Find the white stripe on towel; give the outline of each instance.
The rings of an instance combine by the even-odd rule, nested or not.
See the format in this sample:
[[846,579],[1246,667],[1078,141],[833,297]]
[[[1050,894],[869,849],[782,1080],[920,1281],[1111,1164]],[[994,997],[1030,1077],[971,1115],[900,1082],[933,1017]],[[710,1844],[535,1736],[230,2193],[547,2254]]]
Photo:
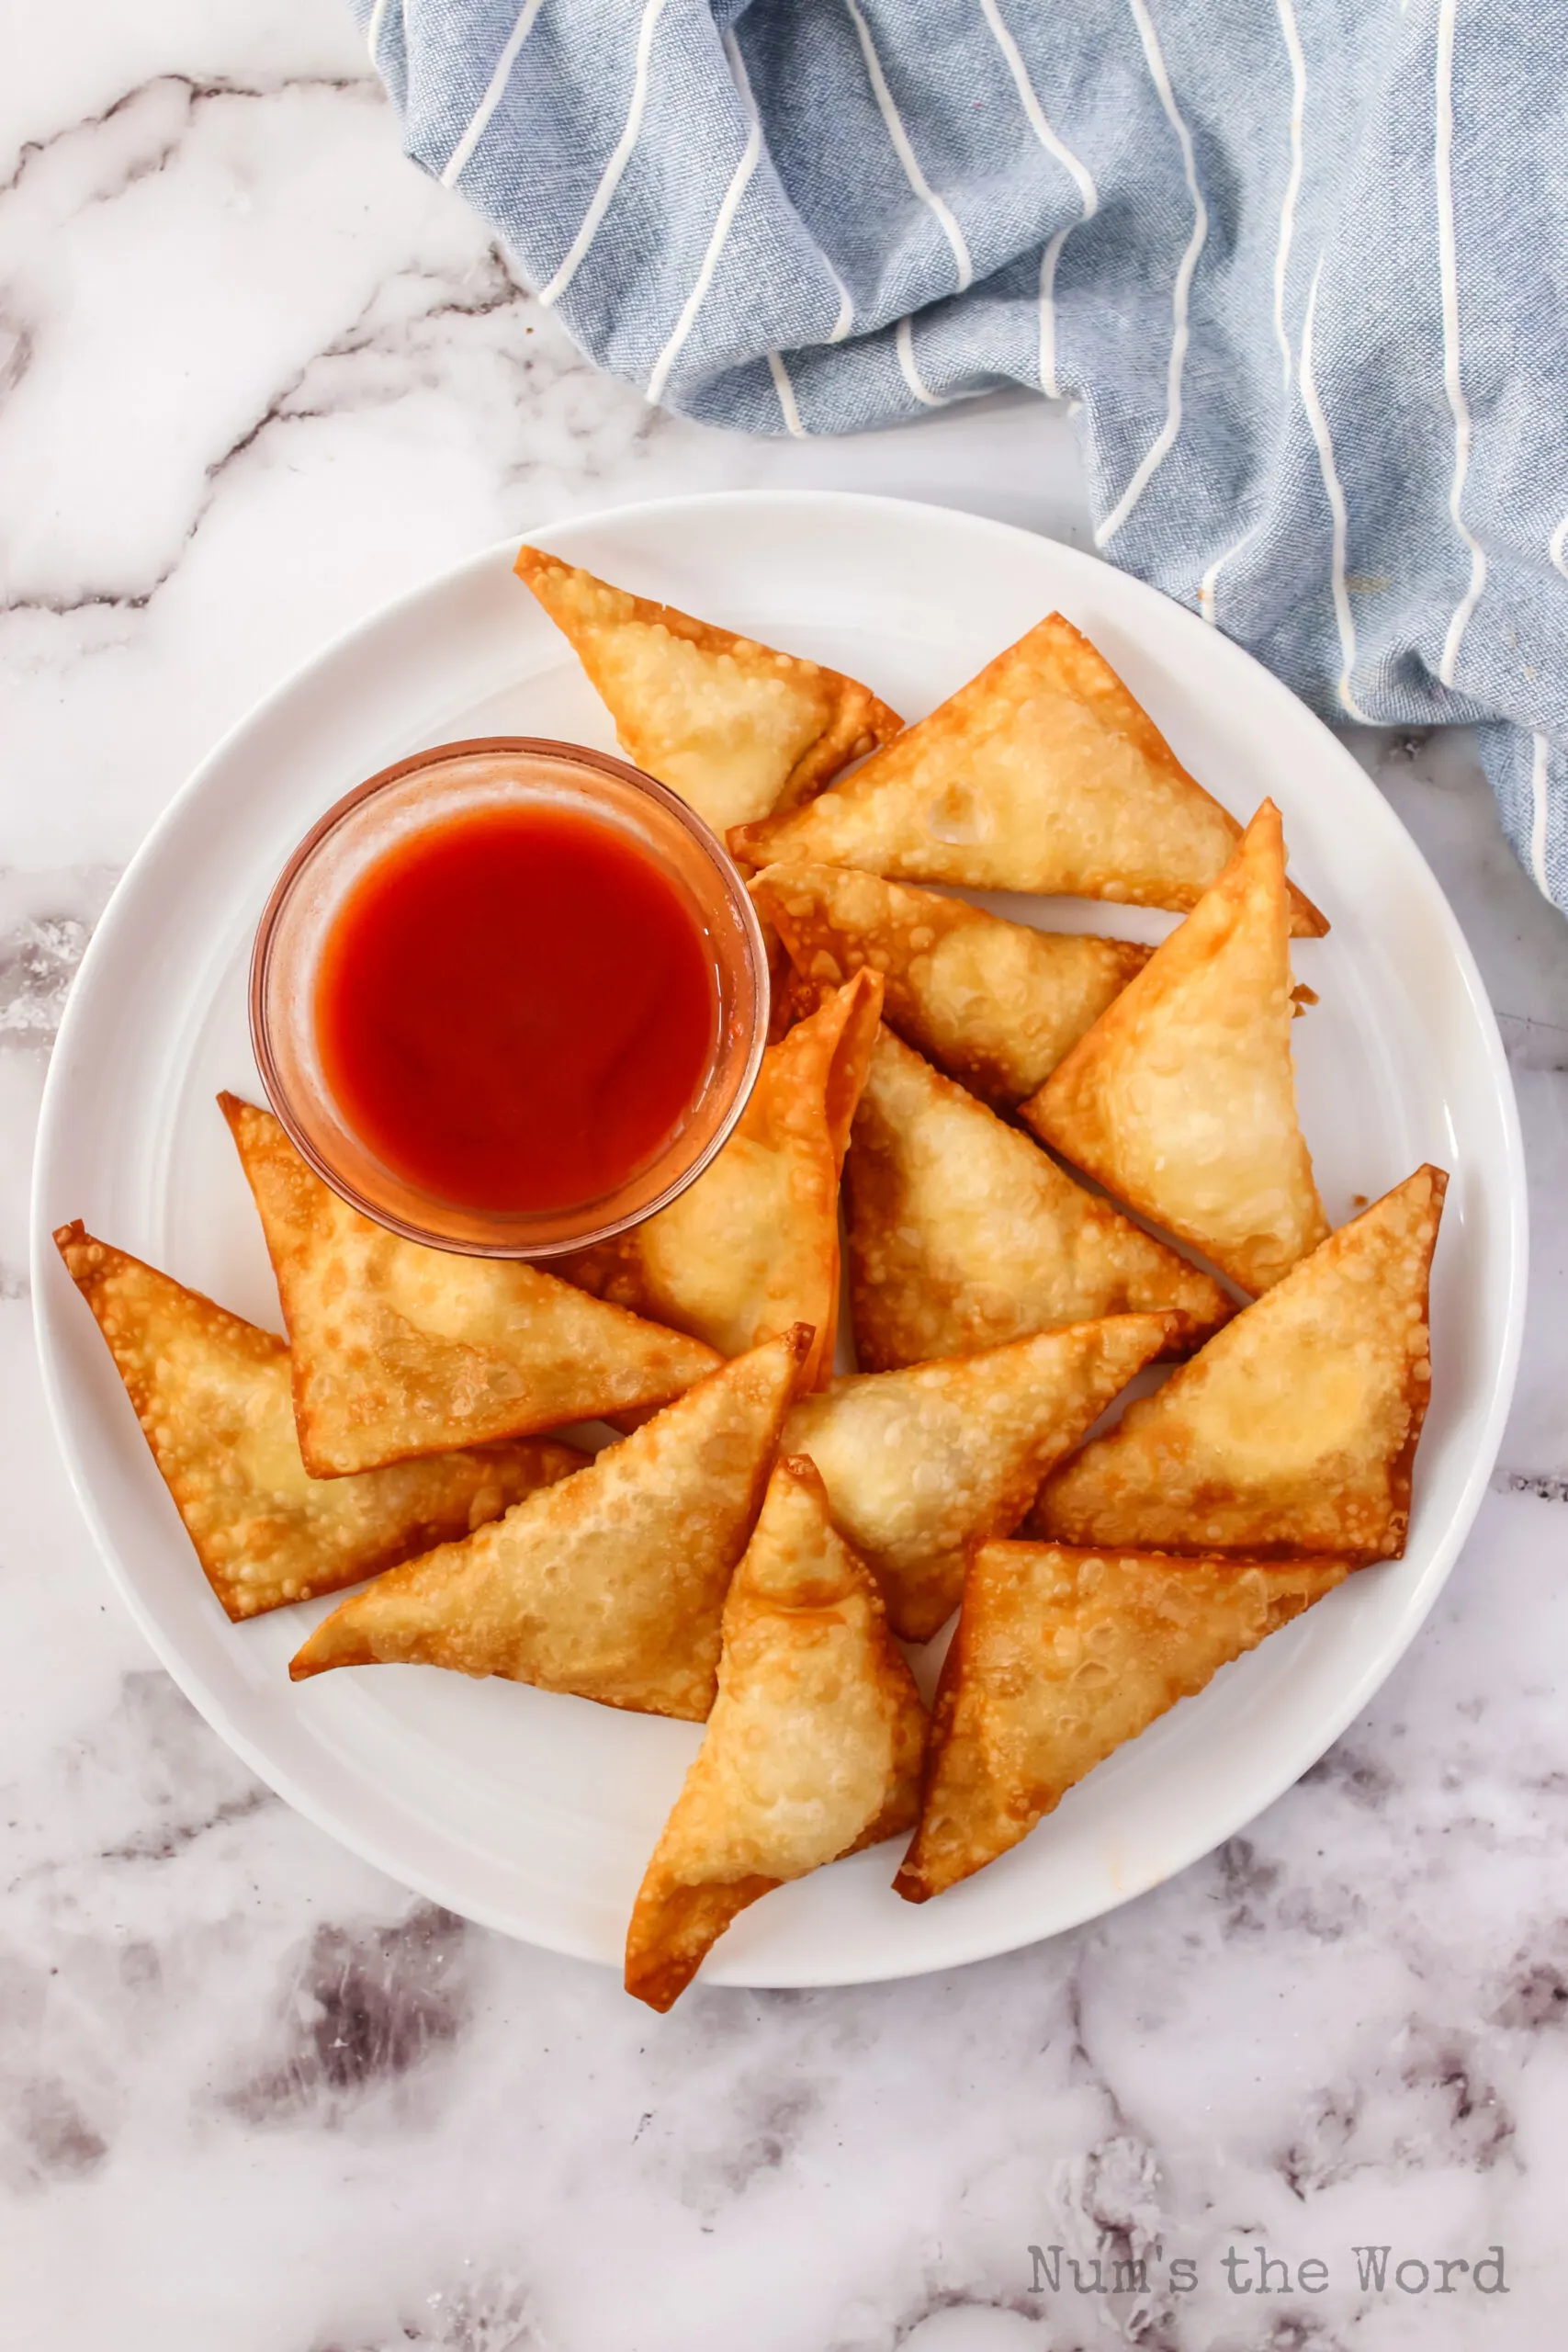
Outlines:
[[1549,544],[1549,549],[1552,562],[1559,571],[1568,577],[1568,514],[1565,514],[1555,529]]
[[637,144],[647,98],[652,37],[666,0],[648,0],[639,28],[636,56],[633,90],[626,124],[571,245],[557,271],[537,297],[542,306],[550,307],[565,293],[592,243]]
[[525,0],[511,34],[502,52],[477,110],[440,175],[443,186],[456,187],[462,172],[487,129],[505,90],[515,61],[543,5],[543,0]]
[[898,321],[896,331],[896,348],[900,367],[908,386],[918,401],[930,407],[938,407],[947,404],[942,396],[933,392],[926,386],[919,374],[914,350],[910,318],[907,315]]
[[663,395],[671,367],[688,335],[708,291],[737,213],[761,152],[762,128],[733,33],[727,31],[722,39],[750,123],[746,144],[718,209],[703,260],[672,333],[653,366],[645,395],[649,403],[655,406]]
[[1549,758],[1550,745],[1546,735],[1538,731],[1533,734],[1533,755],[1531,777],[1532,817],[1529,844],[1530,870],[1543,896],[1551,897],[1545,867],[1548,814]]
[[372,65],[378,63],[379,42],[392,0],[376,0],[367,29],[367,44]]
[[1051,400],[1062,398],[1057,370],[1055,287],[1057,262],[1071,229],[1080,223],[1070,223],[1049,238],[1043,253],[1038,294],[1039,322],[1039,379],[1043,395]]
[[1040,143],[1073,179],[1080,198],[1081,220],[1056,232],[1047,242],[1043,254],[1040,279],[1040,381],[1046,397],[1060,398],[1056,369],[1054,286],[1058,256],[1072,228],[1092,218],[1098,209],[1098,191],[1091,174],[1053,130],[1043,111],[1013,35],[1001,17],[997,0],[981,0],[982,11],[1012,76],[1024,113]]
[[1454,426],[1454,460],[1449,503],[1453,526],[1471,553],[1470,582],[1450,622],[1438,671],[1441,684],[1453,687],[1461,640],[1485,586],[1487,568],[1484,551],[1463,520],[1461,506],[1471,448],[1472,419],[1461,379],[1459,309],[1451,161],[1453,132],[1452,78],[1456,0],[1439,0],[1437,39],[1437,65],[1435,159],[1444,358],[1444,381]]
[[773,350],[766,356],[786,428],[793,437],[807,437],[806,429],[801,419],[792,382],[781,354]]
[[958,273],[956,291],[964,291],[973,281],[973,264],[962,230],[948,206],[927,182],[888,86],[868,27],[856,0],[844,0],[856,31],[873,91],[892,143],[915,195],[928,206],[942,228],[953,254]]
[[1132,476],[1115,506],[1094,534],[1096,547],[1103,548],[1127,519],[1179,433],[1182,410],[1182,379],[1189,337],[1189,303],[1191,282],[1207,234],[1207,211],[1198,185],[1191,135],[1176,105],[1156,32],[1145,0],[1129,0],[1151,76],[1179,145],[1189,196],[1193,208],[1194,229],[1177,272],[1172,297],[1173,330],[1168,368],[1167,417],[1162,429]]
[[1337,687],[1338,699],[1348,716],[1361,723],[1375,724],[1356,700],[1350,682],[1357,657],[1356,631],[1346,581],[1348,516],[1342,487],[1337,474],[1329,428],[1317,391],[1313,370],[1314,325],[1323,264],[1321,258],[1313,277],[1303,329],[1300,364],[1302,396],[1319,454],[1320,466],[1331,514],[1331,590],[1341,648],[1342,667]]
[[1277,0],[1282,35],[1291,64],[1292,91],[1290,128],[1290,166],[1281,209],[1274,273],[1274,321],[1282,358],[1283,381],[1288,390],[1293,375],[1293,360],[1284,314],[1288,267],[1293,234],[1294,213],[1302,179],[1306,77],[1305,62],[1292,0]]
[[1015,40],[1000,15],[996,0],[980,0],[984,15],[1012,75],[1025,114],[1039,141],[1073,179],[1079,195],[1084,219],[1091,218],[1098,208],[1098,190],[1089,171],[1052,129],[1035,92]]

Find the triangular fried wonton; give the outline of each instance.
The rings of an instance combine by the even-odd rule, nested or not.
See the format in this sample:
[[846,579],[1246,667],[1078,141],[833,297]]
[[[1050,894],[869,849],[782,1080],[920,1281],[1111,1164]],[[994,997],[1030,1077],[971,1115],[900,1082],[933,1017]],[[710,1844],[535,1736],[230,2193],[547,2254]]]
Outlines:
[[1448,1178],[1427,1165],[1326,1240],[1178,1371],[1156,1395],[1131,1405],[1119,1425],[1046,1480],[1028,1532],[1069,1542],[1286,1558],[1332,1551],[1362,1562],[1401,1555],[1408,1525],[1413,1461],[1431,1389],[1427,1283]]
[[855,1120],[845,1175],[855,1340],[863,1367],[881,1371],[991,1347],[1021,1336],[1122,1313],[1170,1309],[1184,1318],[1169,1351],[1193,1347],[1235,1310],[1221,1285],[1075,1182],[1040,1148],[885,1029],[880,1032]]
[[909,1669],[888,1634],[874,1578],[831,1525],[822,1482],[808,1461],[784,1458],[773,1473],[761,1517],[725,1603],[717,1696],[699,1750],[649,1862],[630,1919],[626,1959],[626,1988],[659,2011],[667,2010],[694,1976],[704,1956],[739,1912],[773,1888],[906,1829],[915,1820],[927,1721]]
[[810,1456],[825,1481],[834,1519],[876,1575],[895,1633],[910,1641],[929,1640],[959,1604],[966,1548],[976,1539],[1012,1533],[1049,1470],[1073,1448],[1128,1381],[1168,1345],[1172,1317],[1134,1314],[1036,1335],[971,1356],[835,1381],[827,1394],[802,1399],[792,1410],[783,1442],[785,1452]]
[[1261,1293],[1323,1240],[1328,1230],[1297,1114],[1291,1033],[1294,1016],[1284,847],[1279,811],[1265,800],[1224,874],[1021,1113],[1042,1138],[1142,1214],[1193,1245],[1243,1288]]
[[448,1544],[393,1571],[321,1623],[290,1665],[296,1680],[338,1667],[399,1662],[434,1665],[478,1677],[497,1676],[635,1711],[702,1721],[714,1701],[724,1596],[755,1521],[809,1336],[804,1327],[725,1365],[558,1488],[534,1497],[461,1543]]
[[91,1235],[77,1221],[54,1235],[68,1270],[94,1313],[212,1589],[235,1622],[292,1601],[339,1589],[498,1517],[513,1503],[582,1467],[588,1457],[559,1442],[536,1441],[436,1454],[349,1478],[322,1482],[309,1477],[299,1454],[290,1397],[288,1352],[284,1342]]
[[[1107,899],[1187,912],[1226,865],[1241,828],[1181,766],[1156,727],[1096,649],[1060,615],[1049,616],[927,718],[911,726],[846,779],[801,808],[747,824],[730,834],[731,852],[745,865],[820,863],[909,879]],[[1321,913],[1292,890],[1295,928],[1309,935],[1327,930]]]
[[651,1324],[522,1261],[463,1256],[408,1242],[358,1214],[313,1174],[272,1114],[227,1094],[220,1097],[260,1213],[291,1344],[295,1408],[302,1453],[312,1476],[334,1477],[438,1450],[530,1433],[637,1407],[662,1403],[713,1370],[719,1357],[698,1340]]
[[919,1826],[894,1885],[911,1903],[936,1895],[1018,1844],[1076,1782],[1183,1698],[1201,1690],[1222,1666],[1253,1647],[1345,1579],[1346,1562],[1321,1558],[1280,1566],[998,1542],[978,1548],[971,1558],[959,1623],[938,1685]]
[[1042,932],[1005,921],[967,903],[846,868],[778,865],[765,869],[750,885],[753,900],[781,939],[794,967],[793,989],[809,1002],[869,965],[885,981],[884,1020],[898,1034],[984,1100],[1005,1111],[1036,1090],[1150,957],[1148,946],[1107,938]]
[[850,1127],[876,1035],[882,983],[866,970],[766,1050],[757,1084],[732,1136],[708,1169],[674,1202],[629,1233],[558,1261],[563,1275],[595,1294],[735,1355],[801,1320],[817,1330],[804,1384],[817,1386],[831,1373],[840,1289],[839,1183]]
[[841,674],[621,590],[526,545],[516,559],[515,570],[573,646],[590,680],[612,713],[622,747],[636,763],[677,791],[722,837],[727,828],[795,804],[899,729],[902,722],[870,689]]

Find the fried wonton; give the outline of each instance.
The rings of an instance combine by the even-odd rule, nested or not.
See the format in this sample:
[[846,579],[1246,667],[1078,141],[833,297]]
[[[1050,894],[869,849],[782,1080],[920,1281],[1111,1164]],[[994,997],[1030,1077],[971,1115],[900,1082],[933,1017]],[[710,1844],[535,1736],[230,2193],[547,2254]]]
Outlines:
[[638,1712],[702,1721],[714,1701],[724,1596],[754,1523],[810,1334],[803,1327],[724,1365],[631,1435],[607,1448],[572,1479],[511,1510],[502,1520],[393,1571],[321,1622],[290,1665],[297,1680],[333,1668],[396,1662],[434,1665],[478,1677],[497,1676]]
[[804,1385],[819,1385],[831,1373],[840,1289],[839,1182],[852,1117],[877,1032],[881,981],[865,970],[766,1051],[755,1089],[731,1137],[706,1170],[670,1205],[625,1236],[558,1261],[569,1281],[734,1355],[801,1320],[817,1330]]
[[1219,1284],[1071,1180],[1043,1150],[885,1029],[880,1032],[855,1120],[845,1175],[854,1332],[861,1366],[876,1371],[976,1351],[1040,1330],[1056,1329],[1114,1314],[1170,1309],[1183,1317],[1167,1350],[1178,1353],[1196,1345],[1235,1310]]
[[1448,1178],[1427,1165],[1352,1222],[1336,1231],[1149,1397],[1132,1404],[1118,1426],[1047,1479],[1029,1523],[1030,1533],[1060,1541],[1283,1558],[1334,1552],[1361,1563],[1402,1555],[1408,1524],[1413,1462],[1431,1389],[1427,1283]]
[[767,867],[750,885],[753,901],[776,931],[794,967],[794,989],[812,1001],[867,966],[882,974],[885,982],[884,1020],[933,1062],[998,1109],[1010,1109],[1036,1089],[1149,959],[1148,946],[1107,938],[1044,933],[1006,921],[957,899],[904,887],[859,871],[817,865]]
[[897,1634],[918,1643],[933,1635],[959,1603],[966,1547],[979,1538],[1010,1534],[1023,1517],[1048,1470],[1066,1455],[1131,1377],[1167,1346],[1173,1317],[1154,1314],[1118,1317],[1031,1337],[968,1357],[836,1380],[826,1394],[802,1399],[792,1410],[783,1440],[785,1452],[810,1456],[825,1482],[835,1521],[872,1567]]
[[710,1372],[720,1358],[697,1339],[657,1327],[522,1261],[462,1256],[406,1241],[355,1212],[314,1175],[271,1114],[226,1094],[220,1097],[260,1213],[291,1344],[295,1411],[305,1465],[317,1478],[347,1475],[423,1453],[530,1433],[627,1408],[665,1402]]
[[[1223,872],[1242,829],[1181,766],[1154,723],[1096,649],[1060,615],[1049,616],[927,718],[911,726],[849,777],[803,808],[737,828],[728,838],[735,857],[755,869],[777,862],[849,866],[904,879],[1090,898],[1188,911]],[[1292,890],[1295,928],[1310,935],[1328,928],[1318,910]]]
[[1251,1294],[1266,1290],[1329,1231],[1297,1114],[1291,1034],[1294,1015],[1284,846],[1279,810],[1265,800],[1223,876],[1021,1112],[1040,1136],[1129,1205],[1201,1250],[1213,1264]]
[[626,1988],[659,2011],[667,2010],[694,1976],[705,1955],[739,1911],[780,1884],[907,1829],[916,1817],[927,1720],[908,1668],[888,1634],[874,1578],[832,1526],[821,1481],[809,1461],[784,1458],[773,1474],[761,1516],[725,1603],[717,1696],[699,1750],[649,1862],[629,1922]]
[[569,640],[615,720],[620,744],[633,762],[677,791],[718,833],[805,799],[844,767],[897,732],[903,722],[870,689],[841,674],[621,590],[526,545],[514,569]]
[[232,1621],[347,1586],[496,1518],[513,1504],[582,1467],[588,1457],[569,1445],[538,1441],[451,1452],[329,1483],[310,1479],[300,1458],[290,1398],[288,1351],[283,1341],[91,1235],[78,1222],[61,1227],[54,1237],[69,1272],[93,1311],[213,1591]]
[[1169,1557],[1144,1553],[1073,1551],[1053,1544],[994,1542],[976,1549],[970,1561],[959,1624],[938,1685],[919,1826],[894,1886],[916,1904],[938,1894],[1018,1844],[1075,1783],[1180,1700],[1202,1690],[1222,1666],[1253,1647],[1345,1579],[1347,1563],[1330,1557],[1280,1565]]

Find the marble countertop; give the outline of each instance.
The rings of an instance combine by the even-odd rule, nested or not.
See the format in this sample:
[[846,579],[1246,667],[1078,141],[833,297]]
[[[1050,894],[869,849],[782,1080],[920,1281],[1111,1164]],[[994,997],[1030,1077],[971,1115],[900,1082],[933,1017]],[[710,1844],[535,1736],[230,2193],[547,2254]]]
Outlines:
[[1512,863],[1465,740],[1363,738],[1357,747],[1437,868],[1483,963],[1515,1068],[1532,1174],[1535,1268],[1523,1375],[1492,1493],[1435,1615],[1365,1717],[1301,1784],[1209,1860],[1084,1931],[942,1979],[798,1995],[697,1991],[660,2023],[604,1973],[513,1945],[430,1909],[339,1849],[262,1788],[178,1697],[111,1593],[57,1462],[34,1371],[25,1249],[28,1154],[47,1053],[72,973],[117,874],[173,790],[218,734],[326,636],[472,547],[577,510],[713,486],[841,483],[969,506],[1087,543],[1068,421],[1033,402],[988,403],[841,444],[741,442],[675,422],[592,373],[522,290],[463,206],[408,166],[346,13],[328,0],[85,0],[14,17],[0,94],[0,2340],[43,2352],[1349,2352],[1544,2347],[1562,2341],[1568,2130],[1568,930]]

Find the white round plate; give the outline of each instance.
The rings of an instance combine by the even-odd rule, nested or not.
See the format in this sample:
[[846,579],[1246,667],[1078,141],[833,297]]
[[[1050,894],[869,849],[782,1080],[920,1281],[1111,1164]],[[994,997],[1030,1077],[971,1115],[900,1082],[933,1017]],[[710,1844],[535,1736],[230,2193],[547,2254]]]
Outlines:
[[[1453,1563],[1492,1470],[1517,1366],[1524,1294],[1527,1220],[1517,1110],[1493,1015],[1460,929],[1419,853],[1349,753],[1281,684],[1201,621],[1116,570],[1043,538],[964,514],[866,496],[747,494],[661,501],[543,531],[539,543],[624,585],[861,676],[909,718],[923,714],[1051,608],[1059,608],[1105,651],[1199,778],[1241,819],[1270,793],[1283,810],[1295,876],[1333,921],[1327,939],[1298,944],[1296,967],[1322,1001],[1296,1028],[1303,1118],[1334,1223],[1430,1159],[1452,1172],[1433,1281],[1435,1380],[1404,1560],[1367,1571],[1102,1765],[1020,1849],[939,1900],[916,1909],[890,1892],[896,1848],[866,1852],[768,1896],[728,1932],[704,1973],[709,1982],[783,1987],[884,1978],[972,1961],[1064,1929],[1149,1888],[1220,1843],[1296,1780],[1363,1706],[1411,1640]],[[700,1736],[696,1728],[418,1667],[345,1671],[292,1687],[285,1665],[325,1601],[231,1627],[208,1589],[102,1344],[49,1238],[70,1217],[274,1329],[279,1317],[259,1228],[213,1094],[257,1090],[246,1030],[246,970],[253,928],[276,874],[311,820],[350,786],[400,757],[449,739],[515,732],[615,747],[606,717],[562,639],[512,573],[513,542],[479,555],[368,621],[279,689],[220,746],[177,797],[126,874],[91,945],[70,1001],[49,1079],[37,1162],[33,1275],[45,1385],[70,1472],[118,1588],[164,1664],[215,1729],[282,1795],[357,1852],[453,1911],[557,1951],[617,1964],[639,1876]],[[1175,919],[1078,901],[988,900],[1044,925],[1161,938]]]

